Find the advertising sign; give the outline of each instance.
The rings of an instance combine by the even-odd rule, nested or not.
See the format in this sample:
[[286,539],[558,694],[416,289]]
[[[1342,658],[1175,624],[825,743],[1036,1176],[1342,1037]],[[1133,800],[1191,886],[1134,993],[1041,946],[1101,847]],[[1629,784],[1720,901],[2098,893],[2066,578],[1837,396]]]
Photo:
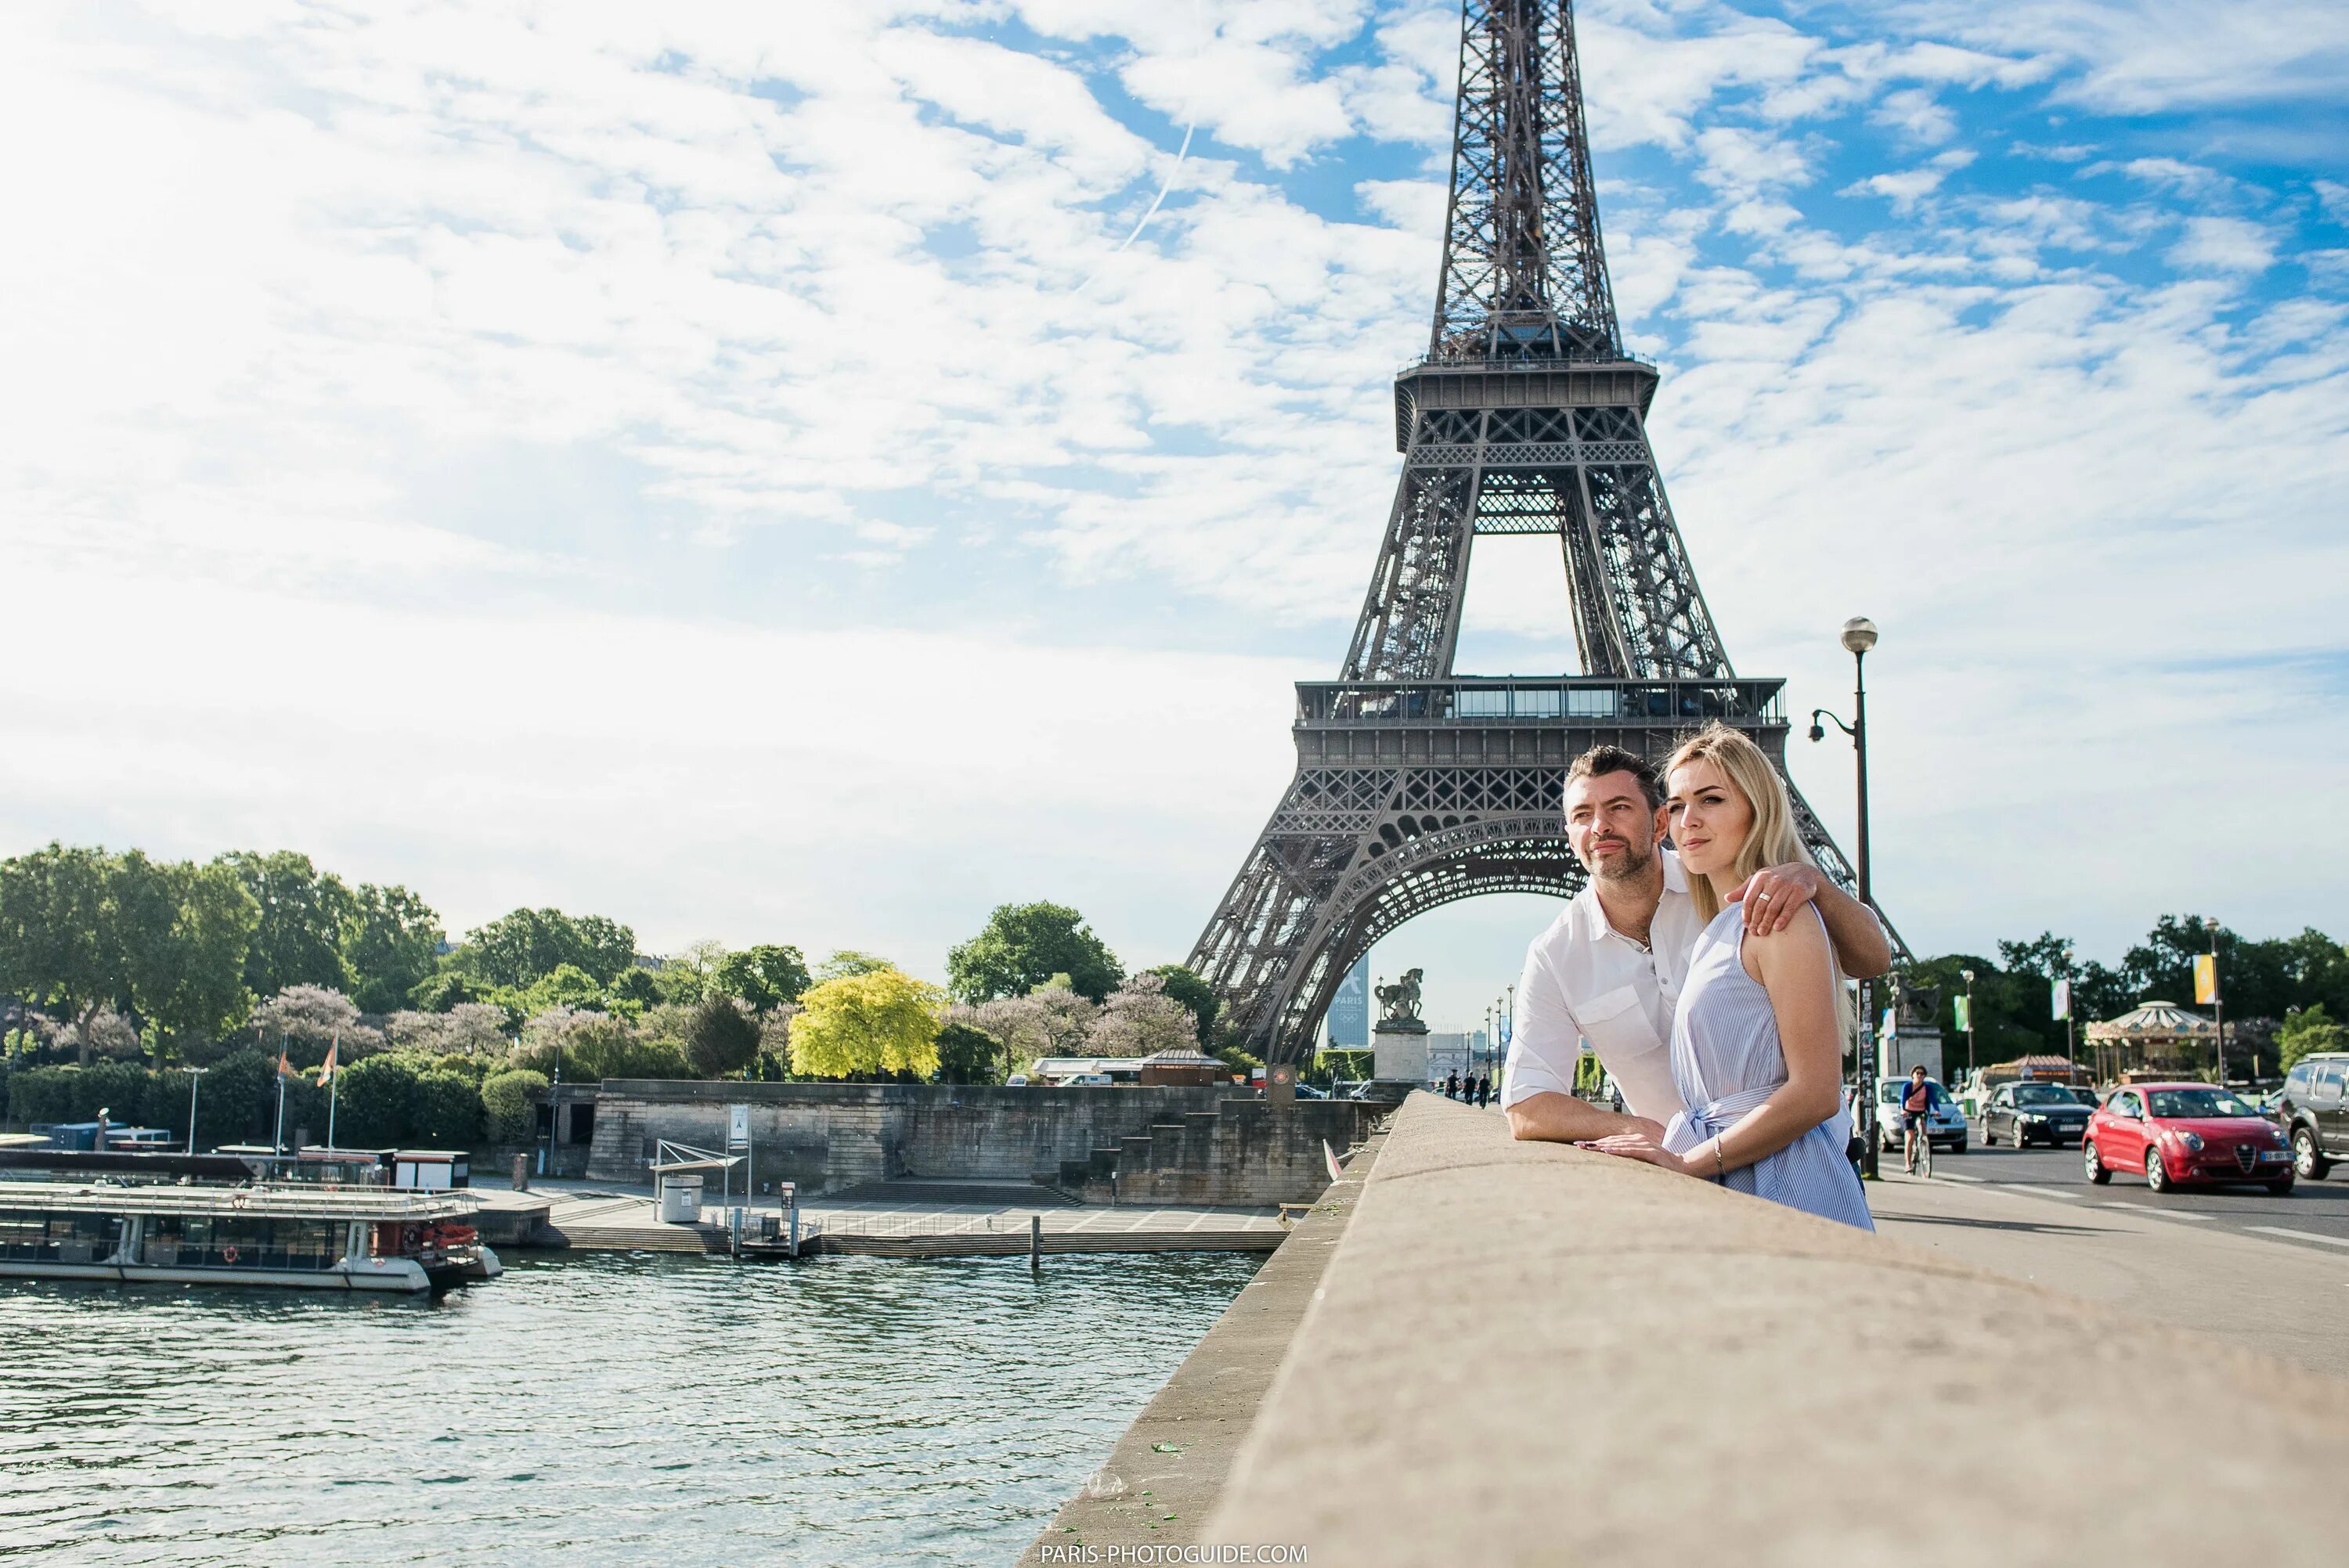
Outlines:
[[1367,952],[1341,980],[1325,1017],[1329,1044],[1331,1048],[1360,1049],[1369,1047],[1369,955]]

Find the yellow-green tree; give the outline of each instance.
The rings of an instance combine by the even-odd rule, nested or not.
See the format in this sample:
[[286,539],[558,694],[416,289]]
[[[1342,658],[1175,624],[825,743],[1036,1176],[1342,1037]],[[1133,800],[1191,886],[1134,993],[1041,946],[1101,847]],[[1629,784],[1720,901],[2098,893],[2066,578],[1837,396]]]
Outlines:
[[892,967],[833,978],[805,992],[800,999],[801,1011],[790,1023],[790,1048],[793,1071],[803,1076],[841,1078],[905,1072],[926,1080],[938,1069],[937,1038],[946,998],[941,991]]

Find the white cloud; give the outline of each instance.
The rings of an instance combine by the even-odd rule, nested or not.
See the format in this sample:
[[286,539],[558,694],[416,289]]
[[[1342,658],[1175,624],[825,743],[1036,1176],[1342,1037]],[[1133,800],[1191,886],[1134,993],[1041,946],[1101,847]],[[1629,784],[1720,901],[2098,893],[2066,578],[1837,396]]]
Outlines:
[[2265,228],[2253,222],[2238,218],[2203,216],[2186,219],[2183,236],[2167,253],[2171,263],[2182,268],[2229,273],[2258,273],[2271,265],[2275,257],[2274,240]]
[[2349,61],[2349,11],[2326,0],[2034,0],[1987,7],[1959,0],[1908,0],[1889,12],[1924,29],[1974,42],[2000,55],[2021,56],[2076,69],[2056,92],[2064,100],[2104,111],[2133,115],[2167,109],[2336,97],[2342,72]]

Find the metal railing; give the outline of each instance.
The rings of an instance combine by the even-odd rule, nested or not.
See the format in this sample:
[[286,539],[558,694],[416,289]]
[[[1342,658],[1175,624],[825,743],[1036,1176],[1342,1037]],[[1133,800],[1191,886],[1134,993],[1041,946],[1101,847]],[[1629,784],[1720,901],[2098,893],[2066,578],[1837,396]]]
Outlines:
[[1654,681],[1573,678],[1463,678],[1442,682],[1298,682],[1298,726],[1351,726],[1369,723],[1441,725],[1582,722],[1592,724],[1686,727],[1713,720],[1743,725],[1785,724],[1781,680],[1685,680]]

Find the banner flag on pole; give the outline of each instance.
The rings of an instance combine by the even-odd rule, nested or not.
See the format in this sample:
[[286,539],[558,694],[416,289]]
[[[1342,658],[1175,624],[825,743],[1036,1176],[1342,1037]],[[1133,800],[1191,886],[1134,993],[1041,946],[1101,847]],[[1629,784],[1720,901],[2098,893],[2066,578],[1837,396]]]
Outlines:
[[2194,958],[2195,1001],[2197,1005],[2215,1005],[2219,1000],[2219,988],[2215,954],[2204,954]]
[[292,1068],[288,1059],[285,1044],[282,1040],[280,1059],[277,1065],[277,1073],[282,1078],[297,1078],[303,1075],[300,1071]]
[[1957,1030],[1962,1032],[1971,1029],[1970,1016],[1970,1000],[1963,995],[1954,999],[1953,1005],[1954,1014],[1954,1026]]
[[2071,982],[2067,979],[2058,979],[2053,984],[2051,1017],[2054,1020],[2064,1020],[2071,1017]]

